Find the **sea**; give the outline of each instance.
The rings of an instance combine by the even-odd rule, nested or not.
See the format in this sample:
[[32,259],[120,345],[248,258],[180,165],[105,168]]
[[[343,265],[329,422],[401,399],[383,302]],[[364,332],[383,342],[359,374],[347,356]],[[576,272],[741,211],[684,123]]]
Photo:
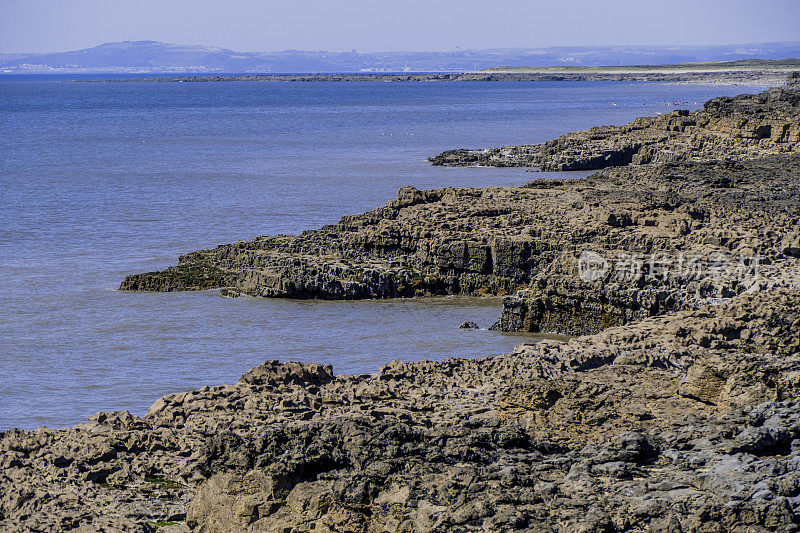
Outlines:
[[[162,395],[206,386],[233,383],[249,369],[271,359],[332,364],[336,374],[373,373],[387,362],[503,354],[534,337],[489,331],[501,313],[498,298],[435,298],[336,302],[220,297],[217,291],[170,293],[133,293],[116,291],[125,275],[161,269],[176,264],[178,254],[267,234],[296,233],[337,221],[344,214],[365,212],[393,200],[402,185],[420,188],[518,186],[534,178],[555,176],[512,168],[444,168],[431,166],[425,159],[449,148],[476,148],[540,142],[577,129],[604,124],[621,124],[640,116],[697,108],[710,97],[758,91],[760,87],[653,84],[644,82],[236,82],[186,83],[88,82],[109,76],[49,75],[0,75],[0,429],[71,426],[100,411],[126,410],[140,416]],[[457,327],[466,320],[477,322],[481,330],[462,330]]]

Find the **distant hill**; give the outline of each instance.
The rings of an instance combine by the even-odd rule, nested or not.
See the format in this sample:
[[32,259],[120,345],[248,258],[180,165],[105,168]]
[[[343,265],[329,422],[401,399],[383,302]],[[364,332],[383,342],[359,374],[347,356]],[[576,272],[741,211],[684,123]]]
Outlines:
[[35,54],[0,54],[0,72],[22,73],[27,72],[108,73],[274,73],[373,72],[460,72],[504,67],[595,66],[620,66],[732,61],[759,59],[781,60],[800,56],[800,42],[759,43],[742,45],[648,47],[644,46],[562,47],[533,49],[519,48],[433,52],[382,52],[368,53],[288,50],[276,52],[239,52],[222,48],[194,45],[181,45],[152,41],[136,41],[103,44],[83,50]]

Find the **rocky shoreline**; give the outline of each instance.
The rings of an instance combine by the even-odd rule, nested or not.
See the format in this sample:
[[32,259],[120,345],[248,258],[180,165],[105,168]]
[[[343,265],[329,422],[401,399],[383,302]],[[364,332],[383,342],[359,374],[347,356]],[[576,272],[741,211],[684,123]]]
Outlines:
[[[791,287],[798,283],[800,240],[797,224],[800,201],[800,154],[787,154],[737,162],[690,163],[607,169],[584,179],[536,180],[523,187],[419,190],[407,186],[386,206],[298,236],[263,237],[180,256],[178,265],[163,271],[127,276],[119,289],[160,291],[221,289],[223,295],[245,294],[260,297],[342,299],[416,297],[439,295],[505,295],[503,313],[494,329],[575,335],[590,333],[672,311],[695,308],[713,300],[768,288]],[[579,258],[586,251],[597,255],[610,264],[602,276],[587,283],[579,277]],[[629,260],[627,271],[622,270],[621,256]],[[681,274],[693,260],[694,271]]]
[[[746,69],[681,71],[580,72],[466,72],[442,73],[366,73],[344,74],[260,74],[160,76],[102,80],[106,82],[376,82],[497,82],[540,81],[544,82],[561,81],[569,82],[584,81],[629,81],[723,85],[765,85],[770,86],[779,84],[785,79],[787,71],[783,69]],[[95,80],[73,80],[77,82],[91,82]]]
[[329,366],[268,361],[244,374],[238,383],[171,395],[158,400],[142,418],[124,412],[100,413],[72,429],[0,432],[0,529],[12,531],[510,531],[800,531],[800,88],[786,87],[755,95],[711,100],[701,111],[640,120],[628,126],[573,133],[557,141],[545,159],[540,148],[524,151],[529,161],[596,161],[597,153],[639,143],[649,147],[637,162],[608,157],[604,169],[584,179],[535,180],[522,187],[419,190],[406,186],[385,206],[297,236],[267,236],[188,254],[166,271],[127,276],[120,290],[218,290],[227,295],[340,299],[406,297],[445,294],[506,294],[497,329],[566,333],[574,338],[519,345],[512,354],[477,359],[387,364],[373,375],[337,376]]
[[800,93],[795,83],[785,88],[774,88],[755,95],[745,94],[731,98],[723,97],[710,100],[698,111],[679,110],[653,117],[643,117],[622,126],[599,126],[586,131],[574,132],[537,145],[525,145],[473,150],[467,149],[449,150],[429,159],[432,164],[446,166],[468,166],[527,167],[548,171],[593,170],[616,166],[685,162],[752,159],[766,155],[796,152],[800,141],[800,126],[798,122],[797,109]]
[[354,531],[798,531],[800,498],[800,404],[798,400],[800,289],[740,296],[726,303],[645,320],[565,342],[551,341],[519,346],[513,354],[483,359],[388,364],[370,376],[335,376],[329,367],[313,364],[267,362],[245,374],[236,385],[211,387],[161,398],[142,419],[124,412],[100,413],[84,424],[65,430],[8,431],[0,435],[2,455],[0,527],[9,531]]

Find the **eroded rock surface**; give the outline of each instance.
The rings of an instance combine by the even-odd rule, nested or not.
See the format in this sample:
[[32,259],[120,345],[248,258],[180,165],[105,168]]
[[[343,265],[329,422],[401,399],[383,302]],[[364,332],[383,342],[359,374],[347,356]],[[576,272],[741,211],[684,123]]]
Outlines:
[[[526,288],[504,298],[504,311],[497,328],[508,331],[545,331],[572,335],[599,331],[607,327],[683,309],[696,308],[702,304],[768,288],[800,286],[800,267],[793,243],[800,230],[800,158],[794,154],[741,162],[672,164],[644,168],[634,167],[607,169],[580,181],[534,181],[529,186],[565,192],[562,211],[566,220],[556,226],[569,235],[553,260],[532,274],[532,281]],[[608,261],[607,269],[594,280],[583,280],[579,271],[581,253],[590,252]],[[694,260],[697,272],[690,272]]]
[[494,358],[387,364],[375,375],[335,376],[330,367],[313,364],[267,362],[247,373],[234,385],[212,387],[163,397],[141,418],[124,413],[99,413],[87,424],[64,430],[10,431],[0,434],[0,529],[12,531],[58,531],[77,527],[89,531],[510,531],[798,531],[800,507],[800,289],[737,296],[727,303],[650,319],[563,342],[545,340]]

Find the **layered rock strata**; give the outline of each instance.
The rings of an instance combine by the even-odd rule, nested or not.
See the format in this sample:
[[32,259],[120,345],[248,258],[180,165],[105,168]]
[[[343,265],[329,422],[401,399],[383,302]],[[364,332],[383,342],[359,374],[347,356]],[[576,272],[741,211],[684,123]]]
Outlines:
[[[573,223],[564,230],[575,236],[556,259],[536,273],[528,287],[504,298],[504,312],[496,327],[506,331],[541,331],[571,335],[599,331],[607,327],[726,299],[745,292],[800,286],[800,264],[797,243],[800,238],[800,184],[796,177],[800,168],[799,156],[781,156],[738,163],[699,163],[640,168],[608,169],[578,182],[533,182],[528,186],[554,188],[581,188],[581,199],[564,213]],[[582,279],[580,270],[581,254],[590,252],[607,261],[595,279]]]
[[[671,311],[696,307],[711,300],[777,285],[797,285],[800,206],[800,155],[784,155],[739,162],[667,164],[655,167],[610,168],[584,179],[538,180],[522,187],[420,190],[401,188],[398,199],[375,211],[342,218],[340,223],[296,236],[263,237],[181,256],[178,266],[160,272],[128,276],[120,287],[124,290],[186,290],[225,287],[228,292],[270,297],[317,298],[380,298],[448,294],[508,294],[497,328],[508,331],[544,331],[571,334],[585,333]],[[594,282],[581,281],[578,270],[580,255],[589,250],[617,266],[623,254],[637,262],[639,273],[611,268]],[[694,258],[702,262],[694,276],[678,276],[679,262]],[[711,272],[712,260],[726,257],[725,271]],[[657,272],[654,262],[669,262],[669,272]]]

